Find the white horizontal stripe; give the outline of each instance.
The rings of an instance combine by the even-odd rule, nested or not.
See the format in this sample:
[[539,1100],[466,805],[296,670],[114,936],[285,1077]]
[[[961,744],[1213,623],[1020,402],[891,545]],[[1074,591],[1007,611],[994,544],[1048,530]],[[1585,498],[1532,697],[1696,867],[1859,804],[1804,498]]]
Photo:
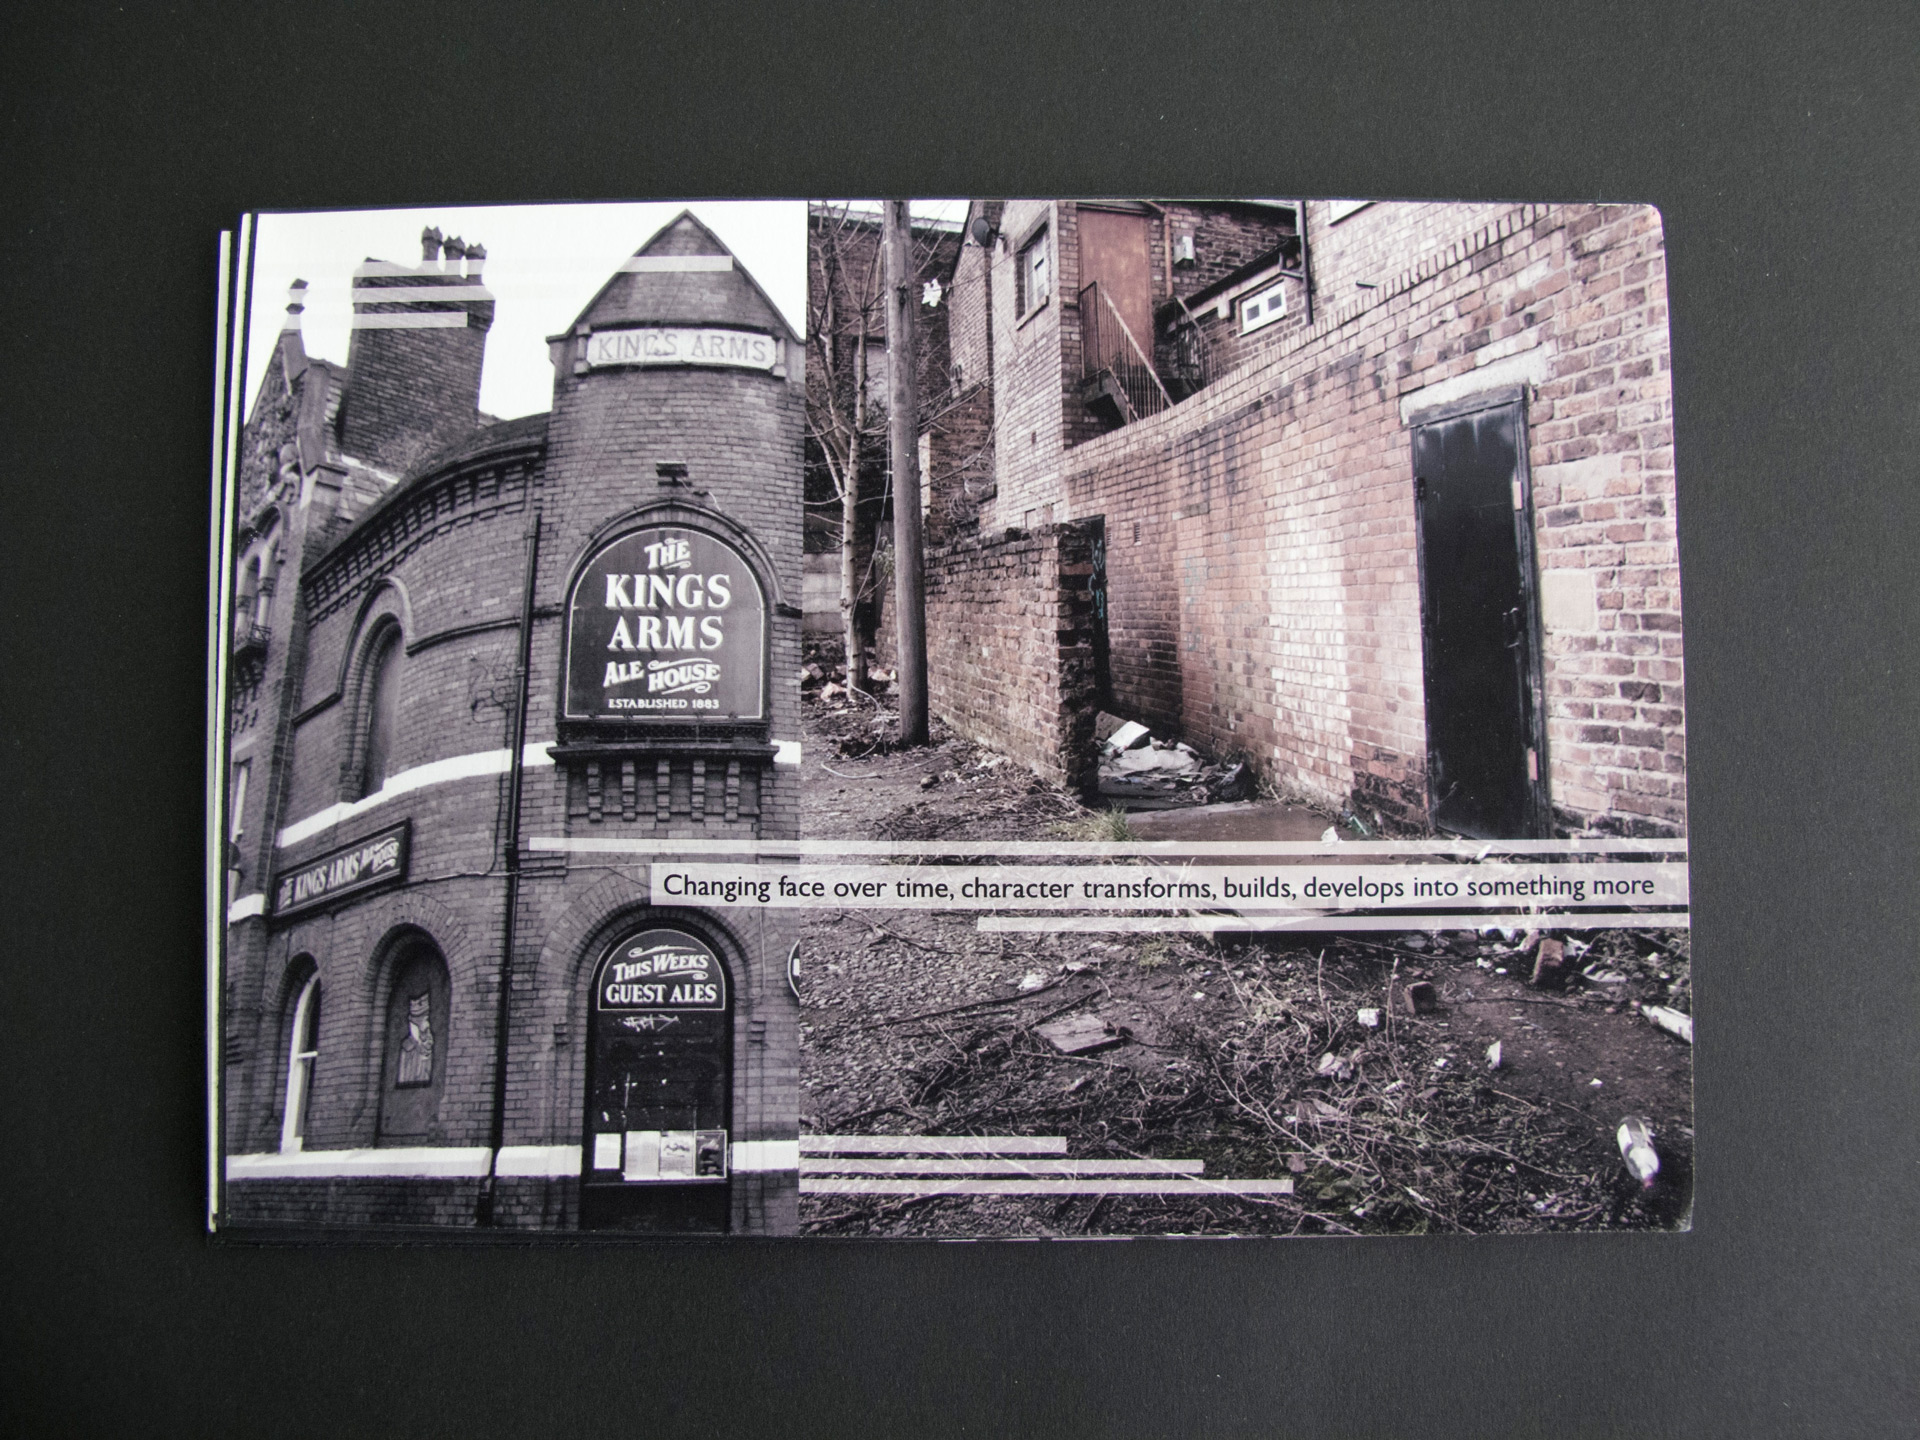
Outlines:
[[972,1158],[859,1158],[804,1157],[798,1166],[802,1174],[979,1176],[1021,1175],[1070,1178],[1112,1175],[1198,1175],[1204,1173],[1204,1162],[1196,1159],[1159,1160],[1155,1159],[1065,1159],[1046,1157],[983,1156]]
[[730,1148],[730,1161],[732,1170],[742,1172],[795,1171],[799,1164],[799,1146],[796,1140],[734,1141]]
[[496,298],[485,285],[469,284],[463,285],[378,286],[356,286],[351,293],[356,303],[408,303],[428,301],[487,301]]
[[773,762],[777,765],[799,766],[802,762],[802,742],[790,740],[775,741],[776,751]]
[[895,1153],[949,1155],[986,1154],[1027,1154],[1064,1155],[1067,1148],[1066,1137],[970,1136],[816,1135],[801,1135],[798,1144],[800,1152],[811,1155],[834,1154],[878,1154]]
[[630,258],[618,268],[622,271],[632,273],[710,272],[730,271],[734,264],[732,256],[694,255],[675,256],[638,256]]
[[387,313],[383,314],[356,313],[352,318],[351,328],[357,330],[401,330],[447,328],[466,328],[469,316],[465,310],[457,311]]
[[232,924],[264,913],[266,897],[259,891],[239,898],[230,905],[227,916],[227,923]]
[[[511,750],[503,749],[451,757],[408,769],[388,778],[377,793],[354,802],[339,802],[282,829],[276,843],[282,848],[294,845],[346,820],[362,815],[404,794],[430,786],[476,777],[506,773],[511,767]],[[555,742],[546,740],[526,744],[521,761],[526,768],[551,767],[554,762],[547,749]]]
[[493,1153],[489,1146],[471,1147],[407,1147],[384,1149],[323,1150],[229,1156],[225,1165],[228,1182],[278,1179],[387,1177],[394,1178],[477,1178],[488,1174]]
[[978,933],[1164,933],[1368,931],[1389,930],[1408,932],[1437,930],[1524,929],[1566,930],[1690,928],[1690,912],[1581,913],[1544,910],[1519,914],[1479,913],[1444,915],[1405,913],[1390,915],[1313,914],[1124,916],[1116,915],[1043,916],[1039,915],[986,915],[977,922]]
[[498,1151],[492,1172],[499,1177],[575,1177],[581,1173],[582,1154],[580,1145],[552,1145],[548,1146],[507,1146]]
[[442,274],[457,276],[462,272],[458,270],[440,270],[430,262],[424,262],[420,267],[411,267],[405,264],[370,259],[357,266],[353,273],[356,279],[364,277],[419,278]]
[[803,1194],[1030,1196],[1053,1195],[1210,1195],[1221,1196],[1292,1195],[1292,1179],[1252,1180],[1211,1180],[1197,1177],[1175,1178],[1050,1179],[978,1179],[918,1180],[871,1177],[843,1178],[802,1176],[798,1187]]
[[[795,855],[974,856],[1089,858],[1176,856],[1216,856],[1254,858],[1291,855],[1346,858],[1381,857],[1387,861],[1401,857],[1439,855],[1471,860],[1510,855],[1554,855],[1685,854],[1687,840],[1601,839],[1545,841],[1483,841],[1277,842],[1172,840],[1125,842],[1015,841],[871,841],[851,839],[777,840],[725,839],[676,840],[600,837],[569,838],[543,837],[529,841],[534,849],[642,853],[702,853],[788,857]],[[793,745],[797,754],[800,742],[776,742]]]

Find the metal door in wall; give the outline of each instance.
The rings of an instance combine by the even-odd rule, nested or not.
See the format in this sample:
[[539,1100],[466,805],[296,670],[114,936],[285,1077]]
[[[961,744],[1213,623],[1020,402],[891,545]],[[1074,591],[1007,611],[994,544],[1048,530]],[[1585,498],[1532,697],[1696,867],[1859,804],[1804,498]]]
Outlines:
[[1507,392],[1414,415],[1413,448],[1422,611],[1430,813],[1435,828],[1478,838],[1545,837],[1550,821],[1541,720],[1540,665],[1523,393]]
[[627,935],[610,947],[596,969],[590,1012],[590,1043],[580,1222],[585,1227],[675,1233],[725,1231],[730,1215],[728,1176],[732,1016],[731,989],[723,963],[703,939],[677,927],[655,926]]

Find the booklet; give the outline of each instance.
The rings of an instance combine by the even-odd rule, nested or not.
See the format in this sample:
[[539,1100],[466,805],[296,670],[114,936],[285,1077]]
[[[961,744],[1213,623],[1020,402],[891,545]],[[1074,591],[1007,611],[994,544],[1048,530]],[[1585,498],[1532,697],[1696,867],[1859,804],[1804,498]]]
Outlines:
[[1669,339],[1661,217],[1650,206],[1275,199],[648,203],[249,214],[222,240],[209,643],[208,950],[211,1227],[223,1235],[1042,1237],[1378,1235],[1686,1228],[1693,1156],[1684,688]]

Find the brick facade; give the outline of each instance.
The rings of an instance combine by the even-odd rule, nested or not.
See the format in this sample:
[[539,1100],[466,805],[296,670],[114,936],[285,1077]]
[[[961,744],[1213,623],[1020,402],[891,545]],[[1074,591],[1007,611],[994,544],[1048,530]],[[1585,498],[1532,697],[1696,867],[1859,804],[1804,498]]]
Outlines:
[[[1259,330],[1240,364],[1173,409],[1102,435],[1045,423],[1054,406],[1075,407],[1071,386],[1051,378],[1071,345],[1060,324],[1035,315],[1029,338],[996,343],[997,498],[979,511],[982,528],[1036,519],[1105,518],[1114,707],[1214,753],[1246,755],[1280,788],[1408,830],[1424,827],[1428,810],[1420,581],[1409,421],[1426,406],[1509,389],[1524,396],[1532,526],[1541,600],[1547,784],[1558,830],[1681,833],[1685,824],[1684,712],[1663,249],[1658,216],[1648,207],[1376,205],[1329,226],[1307,207],[1316,299],[1314,321]],[[1041,220],[1062,228],[1059,204],[1009,203],[1004,234]]]
[[[263,497],[248,535],[275,533],[288,569],[272,593],[270,635],[245,714],[236,706],[234,758],[250,764],[236,900],[228,931],[224,1092],[226,1154],[272,1158],[281,1148],[295,1005],[306,976],[318,973],[321,1005],[300,1163],[326,1164],[327,1153],[389,1149],[545,1151],[583,1145],[592,972],[609,945],[642,925],[679,924],[710,943],[732,982],[730,1141],[792,1143],[798,1135],[797,1026],[783,972],[793,926],[776,915],[746,922],[651,905],[646,855],[537,846],[580,839],[781,838],[799,834],[795,769],[775,762],[777,744],[798,740],[803,353],[782,319],[706,227],[684,215],[641,249],[649,264],[620,270],[552,348],[556,380],[551,413],[459,429],[432,403],[410,433],[434,443],[415,468],[354,509],[353,476],[369,472],[335,424],[316,463],[280,463],[305,384],[343,390],[337,413],[353,414],[362,335],[343,377],[313,363],[290,386],[277,362],[249,423],[242,491]],[[764,720],[600,726],[562,720],[562,675],[569,587],[592,551],[612,536],[649,523],[702,528],[736,548],[765,591],[768,677]],[[581,1223],[580,1173],[501,1174],[496,1178],[304,1176],[265,1172],[224,1186],[228,1224],[424,1224],[568,1229]],[[413,846],[406,883],[279,918],[272,909],[273,879],[405,820]],[[596,331],[667,325],[719,326],[771,337],[773,370],[669,365],[589,367],[585,349]],[[434,1000],[434,1091],[405,1101],[427,1119],[396,1135],[391,1019],[397,968],[426,942],[445,970],[445,1023]],[[792,1231],[798,1219],[795,1175],[744,1169],[729,1182],[731,1228],[756,1233]],[[396,631],[401,645],[386,783],[362,794],[370,705],[369,654]],[[446,359],[451,373],[418,381],[422,393],[466,380],[467,330],[369,331],[427,348],[383,351],[376,378]],[[503,977],[511,969],[502,1126],[494,1131]],[[523,612],[531,615],[525,685],[519,668]]]

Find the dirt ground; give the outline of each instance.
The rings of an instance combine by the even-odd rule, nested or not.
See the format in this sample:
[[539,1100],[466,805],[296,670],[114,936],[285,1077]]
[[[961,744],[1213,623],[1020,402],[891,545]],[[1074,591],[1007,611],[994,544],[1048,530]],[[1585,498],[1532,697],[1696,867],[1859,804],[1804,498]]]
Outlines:
[[[973,912],[822,911],[802,939],[802,1134],[1063,1135],[1073,1158],[1200,1158],[1210,1178],[1293,1177],[1292,1197],[1153,1196],[925,1197],[802,1195],[804,1233],[903,1236],[1405,1233],[1684,1228],[1691,1204],[1691,1048],[1640,1017],[1640,1001],[1690,1010],[1688,932],[1557,932],[1599,981],[1577,980],[1562,993],[1531,989],[1523,938],[1473,932],[1314,934],[1266,937],[982,934]],[[1117,839],[1114,817],[1093,812],[1007,759],[937,728],[931,749],[897,751],[892,713],[864,697],[821,696],[810,687],[801,775],[806,838],[973,839]],[[1045,1021],[1083,1013],[1100,1018],[1120,1042],[1093,1054],[1065,1056],[1034,1032]],[[1620,1120],[1636,1113],[1652,1123],[1662,1168],[1649,1188],[1626,1173],[1614,1136]],[[1436,1010],[1412,1014],[1406,987],[1424,980],[1438,993]],[[1362,1024],[1361,1010],[1379,1010],[1377,1029]]]

